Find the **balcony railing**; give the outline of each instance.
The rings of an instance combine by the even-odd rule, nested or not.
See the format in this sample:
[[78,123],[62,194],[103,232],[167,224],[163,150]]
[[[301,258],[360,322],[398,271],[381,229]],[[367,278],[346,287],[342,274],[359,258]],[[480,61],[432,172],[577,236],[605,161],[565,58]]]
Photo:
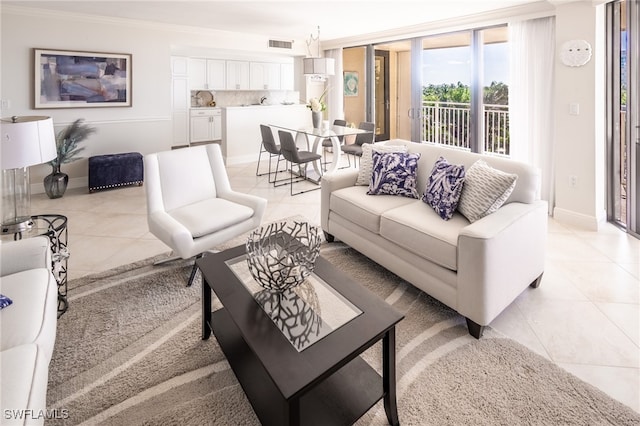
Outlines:
[[[465,103],[424,101],[422,108],[423,130],[423,141],[441,144],[464,149],[470,149],[470,119],[471,113],[470,104]],[[509,113],[507,105],[501,105],[483,104],[484,126],[484,152],[509,156]]]

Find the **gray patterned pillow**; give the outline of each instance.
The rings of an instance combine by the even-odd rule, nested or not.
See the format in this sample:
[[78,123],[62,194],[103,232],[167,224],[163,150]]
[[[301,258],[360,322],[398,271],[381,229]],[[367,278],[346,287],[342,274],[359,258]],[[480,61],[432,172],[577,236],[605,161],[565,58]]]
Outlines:
[[446,159],[441,156],[435,163],[428,180],[426,189],[423,195],[422,200],[433,208],[440,217],[445,220],[451,219],[458,205],[465,178],[465,169],[463,165],[455,165],[448,163]]
[[407,152],[407,146],[403,145],[386,145],[366,143],[362,145],[363,152],[360,161],[360,165],[356,185],[369,185],[372,174],[372,152]]
[[420,198],[416,188],[416,176],[418,163],[421,153],[383,153],[373,152],[373,171],[367,194],[372,195],[379,195],[383,194],[394,195],[399,195],[412,198]]
[[482,160],[478,160],[467,170],[458,209],[471,223],[498,210],[505,202],[515,187],[517,178],[517,174],[510,174],[490,167],[487,163]]

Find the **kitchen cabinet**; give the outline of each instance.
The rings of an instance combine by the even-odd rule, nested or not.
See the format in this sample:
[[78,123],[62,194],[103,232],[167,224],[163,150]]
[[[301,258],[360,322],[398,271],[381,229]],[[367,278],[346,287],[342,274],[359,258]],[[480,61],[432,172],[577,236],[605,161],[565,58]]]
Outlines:
[[284,63],[280,65],[280,77],[281,81],[280,88],[282,90],[294,90],[294,65],[291,63]]
[[190,118],[190,143],[220,140],[222,136],[221,109],[217,108],[200,108],[196,109],[191,109]]
[[250,86],[250,64],[248,61],[226,60],[226,90],[249,90]]
[[250,62],[250,90],[280,90],[281,86],[281,63],[254,62]]
[[171,57],[171,64],[172,77],[171,98],[172,137],[172,146],[188,145],[189,141],[189,111],[190,103],[188,71],[188,59],[185,57]]
[[189,58],[189,85],[191,90],[221,90],[225,89],[226,79],[226,61],[214,59],[194,58]]

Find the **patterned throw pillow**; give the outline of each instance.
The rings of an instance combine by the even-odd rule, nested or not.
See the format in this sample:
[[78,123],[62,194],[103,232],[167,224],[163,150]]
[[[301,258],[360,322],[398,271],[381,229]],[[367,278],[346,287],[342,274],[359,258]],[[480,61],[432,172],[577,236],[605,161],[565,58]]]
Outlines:
[[498,210],[505,202],[515,187],[517,178],[517,174],[511,174],[492,168],[482,160],[477,160],[466,172],[465,181],[458,207],[458,211],[464,215],[471,223]]
[[440,217],[445,220],[451,219],[457,207],[462,190],[465,177],[465,169],[463,165],[452,165],[443,157],[439,157],[432,170],[422,200],[433,208]]
[[1,294],[0,295],[0,309],[2,309],[12,304],[12,300],[9,298]]
[[360,161],[360,165],[356,185],[369,185],[372,173],[372,152],[407,152],[407,146],[403,145],[391,145],[371,144],[367,143],[362,145],[363,152]]
[[416,188],[416,174],[418,162],[420,158],[420,153],[379,153],[374,151],[372,155],[373,165],[372,177],[368,189],[367,194],[372,195],[379,195],[383,194],[398,195],[418,199],[419,195]]

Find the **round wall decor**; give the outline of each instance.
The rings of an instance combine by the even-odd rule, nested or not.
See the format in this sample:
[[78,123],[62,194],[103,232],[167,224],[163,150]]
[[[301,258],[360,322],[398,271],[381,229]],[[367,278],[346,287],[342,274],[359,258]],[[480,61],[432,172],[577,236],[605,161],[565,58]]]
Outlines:
[[582,66],[589,62],[592,55],[592,49],[590,44],[584,40],[571,40],[564,43],[561,48],[560,55],[563,64],[573,67]]

